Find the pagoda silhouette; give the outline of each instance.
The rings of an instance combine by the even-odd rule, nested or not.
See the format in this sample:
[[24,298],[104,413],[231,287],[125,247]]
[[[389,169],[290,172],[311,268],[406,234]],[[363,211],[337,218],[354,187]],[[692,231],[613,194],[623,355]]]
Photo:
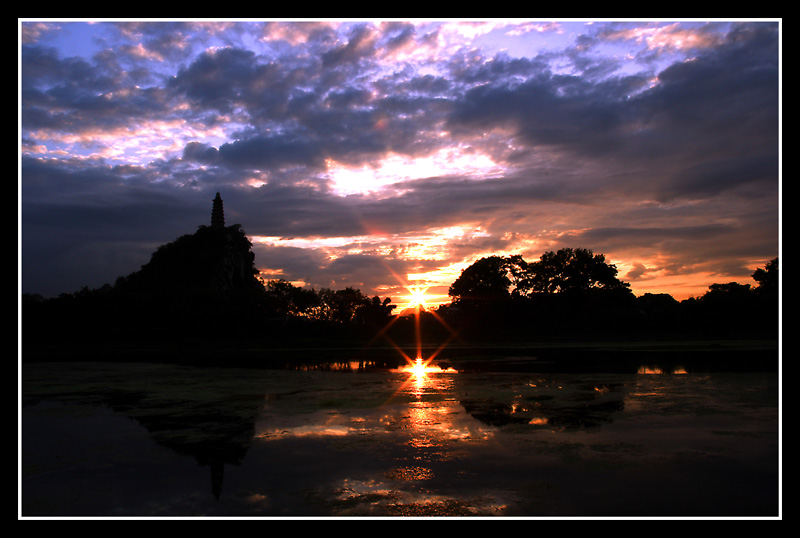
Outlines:
[[214,228],[225,228],[225,223],[223,203],[221,196],[219,192],[217,192],[215,197],[212,202],[211,227]]

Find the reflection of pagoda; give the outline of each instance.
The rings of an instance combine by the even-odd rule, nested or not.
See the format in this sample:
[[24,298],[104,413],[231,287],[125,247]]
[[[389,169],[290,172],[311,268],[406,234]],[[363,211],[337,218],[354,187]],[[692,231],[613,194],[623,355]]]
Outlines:
[[[241,466],[253,440],[255,419],[265,396],[256,392],[231,398],[226,394],[203,388],[214,383],[215,379],[203,377],[206,373],[201,370],[194,373],[195,377],[175,384],[170,378],[158,384],[153,384],[144,376],[132,376],[126,382],[141,385],[141,393],[153,393],[154,399],[143,398],[132,401],[120,397],[119,388],[113,383],[109,384],[109,394],[102,399],[110,408],[135,420],[144,427],[156,442],[178,454],[192,456],[198,464],[210,467],[211,489],[214,498],[221,499],[225,465]],[[192,391],[184,392],[186,386],[197,387]]]
[[211,218],[211,226],[215,228],[220,228],[225,227],[225,223],[223,206],[223,202],[218,191],[213,201],[212,213]]

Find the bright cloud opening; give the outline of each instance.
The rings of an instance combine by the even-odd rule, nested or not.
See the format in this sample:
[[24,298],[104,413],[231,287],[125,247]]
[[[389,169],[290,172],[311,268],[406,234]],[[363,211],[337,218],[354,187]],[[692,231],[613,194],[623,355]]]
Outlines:
[[487,154],[459,147],[442,149],[423,157],[413,157],[391,153],[376,163],[356,167],[344,165],[332,159],[327,160],[328,174],[333,184],[334,193],[341,196],[360,194],[378,193],[390,185],[405,181],[457,174],[473,178],[495,177],[502,174],[506,169],[497,163]]

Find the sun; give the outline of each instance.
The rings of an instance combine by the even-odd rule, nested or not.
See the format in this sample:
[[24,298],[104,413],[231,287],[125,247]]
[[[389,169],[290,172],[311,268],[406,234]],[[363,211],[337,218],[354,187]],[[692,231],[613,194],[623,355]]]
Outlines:
[[420,307],[426,307],[425,295],[427,288],[416,286],[408,288],[410,293],[409,298],[409,307],[413,308]]
[[409,359],[406,365],[400,368],[400,370],[409,373],[417,380],[421,380],[425,378],[431,373],[440,373],[446,371],[445,369],[432,365],[432,360],[428,359],[426,360],[418,356],[413,362]]
[[422,377],[426,375],[428,367],[427,363],[424,362],[421,358],[417,358],[414,363],[414,364],[410,366],[410,370],[414,375],[418,377]]

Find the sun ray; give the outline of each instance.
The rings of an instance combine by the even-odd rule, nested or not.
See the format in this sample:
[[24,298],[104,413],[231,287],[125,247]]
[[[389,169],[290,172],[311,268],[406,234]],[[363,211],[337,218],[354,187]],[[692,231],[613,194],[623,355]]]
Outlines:
[[[384,262],[385,269],[408,291],[409,295],[402,297],[408,300],[403,310],[411,310],[414,320],[414,332],[416,348],[416,353],[412,355],[408,353],[389,336],[389,329],[403,317],[399,315],[392,318],[370,341],[369,346],[380,340],[386,341],[399,355],[403,360],[396,370],[409,376],[394,393],[392,397],[398,394],[411,383],[418,385],[425,382],[429,374],[443,372],[450,368],[435,365],[435,360],[446,347],[459,338],[458,334],[434,309],[430,307],[425,295],[429,287],[421,284],[411,284]],[[449,335],[427,358],[423,357],[422,334],[422,327],[421,320],[423,312],[430,315],[448,331]]]

